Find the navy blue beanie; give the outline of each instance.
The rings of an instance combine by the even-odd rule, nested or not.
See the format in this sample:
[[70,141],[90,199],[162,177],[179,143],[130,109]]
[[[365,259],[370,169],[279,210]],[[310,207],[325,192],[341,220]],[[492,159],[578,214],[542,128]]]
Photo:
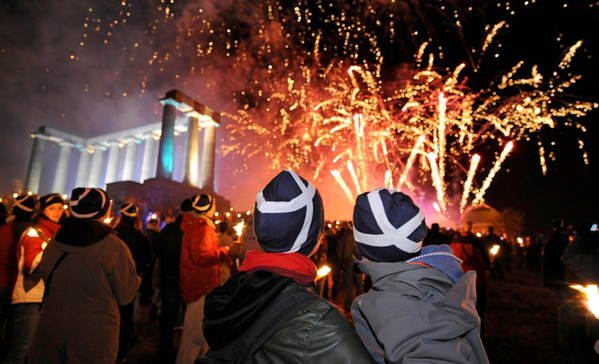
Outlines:
[[266,185],[264,189],[257,194],[254,209],[254,224],[255,234],[259,244],[266,252],[282,253],[289,252],[298,252],[304,255],[309,256],[316,246],[324,228],[324,210],[321,197],[315,186],[292,171],[286,170],[280,173]]
[[198,213],[203,214],[207,213],[212,207],[214,202],[212,197],[210,195],[204,194],[200,194],[202,195],[198,195],[191,197],[191,206],[193,210]]
[[133,217],[138,216],[139,212],[139,210],[137,206],[133,203],[125,203],[127,204],[122,204],[119,211],[122,215],[129,217]]
[[72,216],[81,219],[97,219],[103,217],[110,207],[110,199],[104,190],[97,188],[75,188],[72,192],[70,204]]
[[34,196],[26,194],[16,197],[13,206],[13,214],[18,215],[18,214],[23,215],[28,215],[34,214],[36,201]]
[[51,194],[40,197],[39,202],[40,200],[40,210],[43,212],[48,206],[59,203],[63,205],[64,205],[64,200],[61,195],[57,193],[52,193],[54,194]]
[[354,235],[358,250],[362,257],[372,261],[381,262],[393,262],[404,261],[418,255],[422,246],[422,241],[426,235],[427,229],[423,212],[412,200],[409,196],[403,193],[383,188],[379,188],[373,191],[361,194],[357,198],[353,216]]

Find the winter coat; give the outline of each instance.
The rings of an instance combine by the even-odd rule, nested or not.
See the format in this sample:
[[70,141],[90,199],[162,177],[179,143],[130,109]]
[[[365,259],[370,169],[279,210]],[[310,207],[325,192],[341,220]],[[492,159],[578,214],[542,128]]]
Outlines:
[[568,237],[560,232],[555,232],[543,249],[543,282],[545,287],[553,289],[569,289],[565,283],[565,269],[563,264],[561,258],[569,242]]
[[183,234],[181,227],[182,215],[173,222],[164,227],[159,234],[156,246],[156,257],[160,260],[159,273],[161,278],[169,277],[170,278],[176,278],[178,283],[179,277],[180,263]]
[[393,263],[380,263],[363,260],[358,262],[359,267],[364,273],[372,278],[373,288],[367,293],[357,297],[352,306],[352,310],[355,327],[358,334],[378,363],[421,363],[425,362],[444,363],[489,363],[480,336],[480,320],[476,310],[476,292],[475,285],[476,273],[471,271],[463,274],[455,283],[441,270],[421,265],[401,262]]
[[41,260],[45,248],[50,239],[59,230],[60,225],[46,218],[42,217],[37,224],[24,232],[19,241],[17,248],[18,273],[12,296],[12,304],[29,303],[38,303],[42,302],[44,290],[44,282],[42,281],[37,268]]
[[[351,325],[335,306],[322,298],[316,297],[277,330],[256,353],[253,358],[255,364],[285,363],[290,364],[315,364],[319,363],[334,364],[357,364],[374,363],[374,361],[356,334]],[[296,283],[291,279],[263,270],[259,270],[250,275],[239,273],[231,277],[225,285],[214,290],[206,297],[205,314],[203,329],[207,340],[211,347],[222,348],[234,340],[253,324],[267,306],[276,300],[281,292],[292,290],[309,290],[313,293],[309,287]]]
[[[118,306],[129,304],[135,298],[141,279],[137,276],[134,262],[127,246],[115,235],[110,227],[98,221],[70,217],[64,221],[61,228],[47,246],[39,268],[42,278],[47,282],[49,275],[54,271],[48,294],[42,306],[38,328],[34,336],[28,359],[29,363],[69,363],[114,364],[117,356],[120,318]],[[54,269],[56,263],[63,253],[69,253],[62,262]]]
[[146,234],[140,230],[137,230],[130,226],[123,223],[115,228],[117,235],[128,247],[131,253],[135,263],[138,275],[142,275],[147,269],[150,261],[152,250],[151,242]]
[[183,302],[188,303],[196,301],[206,294],[211,290],[219,285],[219,278],[218,267],[221,262],[228,261],[228,247],[218,247],[218,240],[216,236],[214,225],[211,220],[204,218],[196,219],[189,215],[184,215],[181,225],[183,232],[183,240],[181,250],[180,273],[180,291]]
[[463,261],[462,266],[464,272],[472,270],[476,271],[476,285],[479,286],[488,284],[488,280],[486,270],[490,268],[490,261],[488,252],[484,245],[485,244],[472,233],[468,233],[465,235],[459,235],[454,238],[450,245],[453,250],[454,255],[461,259]]

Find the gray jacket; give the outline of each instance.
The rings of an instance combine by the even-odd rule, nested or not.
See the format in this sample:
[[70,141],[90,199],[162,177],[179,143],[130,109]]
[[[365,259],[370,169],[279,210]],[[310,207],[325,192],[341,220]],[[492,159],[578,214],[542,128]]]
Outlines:
[[371,353],[379,363],[489,363],[480,336],[480,320],[476,310],[476,290],[475,285],[476,275],[474,271],[466,272],[455,283],[441,270],[421,265],[401,262],[393,263],[378,263],[363,260],[358,263],[360,270],[372,278],[373,287],[368,293],[358,296],[352,306],[353,317],[356,330]]

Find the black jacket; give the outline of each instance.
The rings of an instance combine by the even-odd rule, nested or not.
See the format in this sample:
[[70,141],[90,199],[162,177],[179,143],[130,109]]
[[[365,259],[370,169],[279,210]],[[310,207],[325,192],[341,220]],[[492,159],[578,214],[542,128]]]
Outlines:
[[[302,308],[271,337],[254,356],[255,364],[268,363],[324,363],[328,364],[375,363],[351,325],[336,307],[321,297],[312,301]],[[266,271],[258,270],[250,275],[239,273],[229,279],[224,286],[216,288],[206,296],[204,325],[203,326],[204,334],[211,348],[221,348],[234,340],[251,325],[270,303],[278,297],[281,292],[288,290],[309,290],[310,288],[296,283],[292,280]]]

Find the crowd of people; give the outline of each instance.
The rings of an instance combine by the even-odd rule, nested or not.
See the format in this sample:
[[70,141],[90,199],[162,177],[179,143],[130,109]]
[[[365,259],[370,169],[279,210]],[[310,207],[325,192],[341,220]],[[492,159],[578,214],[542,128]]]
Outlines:
[[[595,283],[599,282],[599,252],[595,225],[583,226],[574,237],[571,228],[561,219],[553,223],[555,234],[548,240],[526,238],[519,244],[496,234],[493,225],[475,234],[472,221],[465,221],[459,230],[444,229],[435,222],[428,227],[422,209],[407,194],[383,188],[363,193],[356,200],[351,221],[326,224],[322,198],[314,185],[293,171],[282,171],[257,194],[253,213],[244,233],[233,233],[229,222],[216,220],[217,203],[210,194],[199,194],[177,202],[180,214],[165,226],[155,215],[144,225],[135,201],[124,203],[114,212],[109,195],[100,188],[75,188],[68,200],[56,193],[38,197],[28,194],[15,197],[10,210],[0,210],[0,325],[3,329],[0,356],[2,363],[125,363],[135,334],[134,320],[138,303],[152,305],[151,318],[159,321],[156,363],[176,364],[244,362],[265,363],[399,363],[423,360],[458,363],[488,363],[483,342],[488,279],[505,280],[512,267],[512,256],[519,257],[518,268],[543,273],[545,287],[552,290],[560,304],[570,298],[566,282]],[[578,313],[565,304],[560,306],[560,341],[567,346],[578,327],[572,325]],[[343,308],[332,304],[343,288]],[[182,329],[179,344],[175,345],[175,329]],[[318,274],[325,265],[331,273]]]

